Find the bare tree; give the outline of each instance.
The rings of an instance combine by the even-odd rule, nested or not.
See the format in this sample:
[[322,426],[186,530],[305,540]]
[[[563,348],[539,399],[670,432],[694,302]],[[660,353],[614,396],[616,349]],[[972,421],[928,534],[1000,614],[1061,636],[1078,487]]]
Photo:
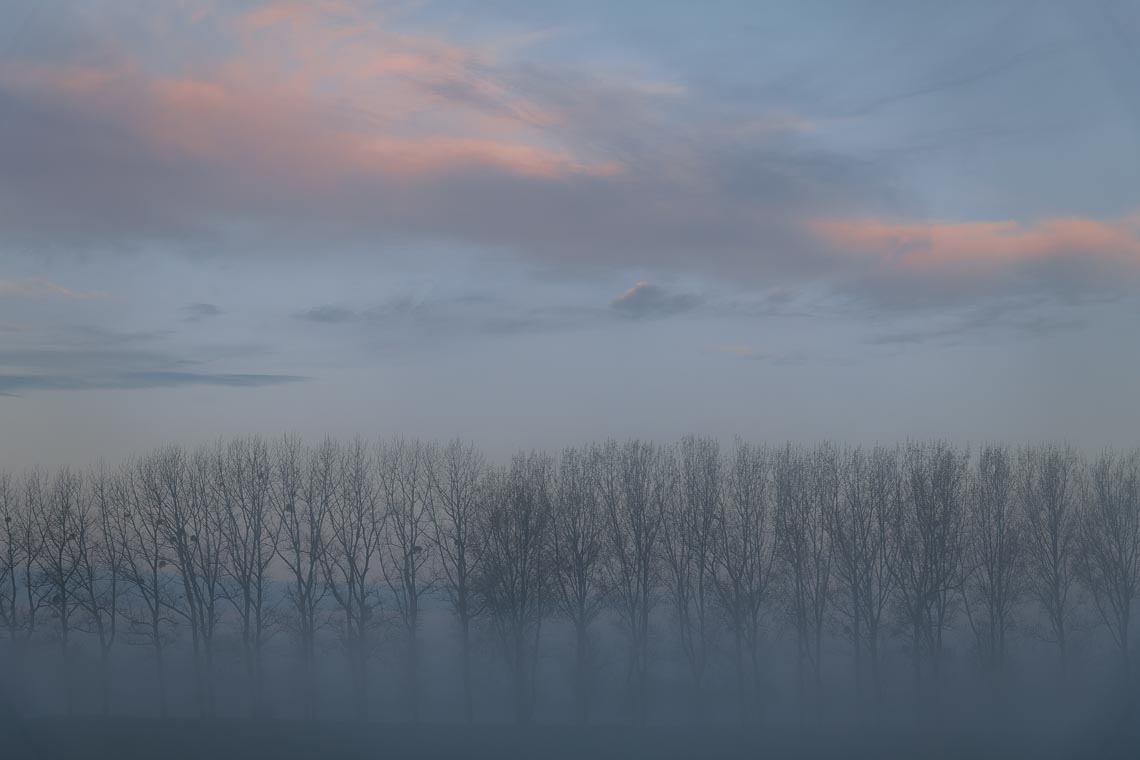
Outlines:
[[931,674],[930,694],[936,701],[940,694],[944,647],[944,632],[952,620],[962,584],[965,519],[965,494],[968,455],[943,442],[909,444],[902,455],[905,495],[900,513],[896,517],[896,537],[898,548],[894,570],[904,620],[910,629],[913,671],[920,708],[927,693],[922,689],[924,666]]
[[430,447],[417,441],[398,439],[389,443],[381,443],[378,455],[379,483],[385,518],[380,554],[385,579],[406,637],[408,702],[412,721],[418,723],[420,715],[420,648],[419,633],[422,597],[431,591],[435,582],[428,543],[431,535],[431,464],[434,454]]
[[79,604],[98,643],[100,658],[100,696],[102,713],[107,714],[110,708],[111,653],[117,639],[121,588],[120,583],[123,573],[124,551],[117,523],[111,491],[110,475],[101,467],[88,479],[90,490],[88,497],[80,500],[76,521],[75,557],[78,568]]
[[[869,453],[858,447],[842,455],[839,499],[827,503],[830,508],[827,523],[834,554],[833,571],[837,587],[835,605],[842,622],[842,630],[852,645],[857,702],[860,719],[865,719],[872,707],[877,718],[882,696],[881,685],[880,649],[884,617],[894,593],[894,580],[890,571],[896,546],[891,533],[891,516],[897,507],[901,492],[896,450],[877,447]],[[874,698],[868,699],[866,685],[869,673]]]
[[1092,599],[1099,616],[1109,631],[1118,652],[1121,678],[1126,690],[1128,709],[1132,709],[1133,693],[1130,628],[1134,602],[1140,589],[1140,453],[1132,452],[1127,455],[1104,453],[1090,467],[1089,496],[1080,520],[1077,570]]
[[335,502],[327,517],[328,539],[321,555],[326,583],[339,608],[342,641],[347,655],[356,713],[360,721],[369,717],[369,689],[368,666],[374,644],[374,634],[380,623],[380,598],[375,573],[383,526],[375,475],[375,459],[368,447],[359,438],[341,452]]
[[10,654],[6,679],[9,684],[22,689],[26,686],[28,662],[27,652],[34,628],[38,604],[43,595],[43,585],[36,580],[33,569],[41,548],[23,504],[22,485],[5,472],[0,474],[0,621],[9,640]]
[[27,485],[27,503],[42,550],[39,556],[38,569],[49,591],[48,602],[51,617],[57,622],[55,632],[63,667],[67,713],[74,713],[75,695],[72,679],[71,642],[73,634],[79,629],[82,612],[81,601],[80,566],[77,559],[76,542],[81,528],[80,521],[87,510],[82,503],[84,498],[82,478],[66,468],[60,470],[50,483],[38,473],[29,474]]
[[9,473],[3,471],[0,475],[0,623],[7,633],[10,640],[17,641],[21,624],[20,601],[20,575],[22,548],[20,529],[22,518],[18,489]]
[[207,713],[212,714],[216,710],[215,655],[218,628],[222,620],[222,608],[226,595],[226,554],[225,517],[218,497],[215,466],[217,449],[198,449],[189,457],[184,507],[177,516],[168,522],[168,539],[181,574],[185,608],[192,610],[191,619],[195,621],[200,645],[196,651],[199,682]]
[[498,473],[494,499],[484,514],[485,524],[481,531],[486,543],[480,586],[511,677],[516,720],[521,724],[529,724],[533,718],[536,694],[538,653],[542,624],[551,606],[552,567],[551,556],[553,463],[547,455],[534,453],[514,456],[509,468]]
[[872,679],[875,693],[876,717],[880,716],[883,699],[882,686],[881,645],[886,616],[897,593],[897,579],[893,570],[897,563],[900,546],[899,537],[894,531],[896,516],[902,508],[906,486],[900,464],[900,451],[898,447],[880,447],[873,449],[870,467],[869,496],[873,504],[876,549],[870,572],[866,577],[867,583],[862,594],[865,620],[867,624],[865,640],[868,644]]
[[163,503],[152,483],[158,478],[159,457],[152,455],[133,464],[129,464],[115,475],[112,490],[117,521],[124,553],[124,578],[135,592],[126,611],[134,641],[150,644],[155,659],[159,713],[165,718],[168,708],[165,656],[165,649],[173,635],[173,621],[169,612],[175,605],[172,592],[172,567],[167,555],[164,537],[166,532]]
[[556,602],[560,611],[572,623],[575,638],[574,683],[575,718],[579,726],[588,723],[592,678],[592,645],[589,628],[603,608],[607,599],[605,585],[604,568],[606,540],[606,522],[600,498],[598,475],[600,452],[595,449],[582,450],[570,448],[563,452],[560,463],[554,514],[553,551]]
[[158,513],[156,528],[161,556],[160,565],[172,579],[179,590],[161,598],[170,612],[185,620],[190,629],[195,700],[200,715],[213,713],[213,650],[215,633],[219,617],[218,604],[222,594],[222,556],[221,519],[212,496],[213,481],[212,456],[204,449],[190,456],[179,446],[167,446],[155,452],[145,460],[140,482],[147,504]]
[[22,579],[20,594],[23,598],[23,615],[13,619],[22,620],[21,633],[25,645],[31,642],[36,631],[40,611],[47,605],[53,594],[51,580],[40,570],[47,550],[40,527],[40,513],[45,507],[45,489],[44,476],[38,469],[25,473],[22,483],[22,510],[16,515],[15,527],[17,550],[16,554],[20,557],[20,575]]
[[1012,627],[1015,606],[1023,599],[1026,589],[1024,530],[1022,524],[1023,513],[1017,509],[1014,459],[1005,447],[990,445],[981,449],[969,491],[969,518],[966,530],[963,599],[968,620],[975,637],[980,662],[984,673],[1000,680],[1004,674],[1007,654],[1007,637]]
[[727,474],[727,492],[720,501],[720,511],[714,527],[713,581],[719,605],[728,621],[733,637],[740,719],[742,723],[759,717],[762,689],[760,659],[760,642],[763,618],[773,587],[777,540],[775,520],[771,504],[770,457],[764,448],[738,441]]
[[336,475],[340,455],[334,442],[327,440],[313,451],[305,451],[298,438],[286,437],[279,442],[275,452],[277,473],[275,499],[282,532],[277,551],[288,572],[287,598],[292,610],[292,621],[299,647],[303,677],[302,697],[306,718],[315,719],[317,710],[316,655],[317,634],[321,624],[319,615],[327,590],[322,571],[325,552],[325,527],[336,496]]
[[269,567],[276,555],[281,526],[273,506],[273,464],[267,443],[261,437],[236,438],[223,450],[219,449],[214,457],[216,486],[221,505],[225,566],[229,581],[227,597],[239,616],[243,657],[249,689],[249,706],[252,714],[262,714],[267,708],[264,692],[264,645],[271,634],[270,619],[272,609],[269,597]]
[[606,515],[609,538],[606,573],[613,600],[629,643],[627,678],[632,722],[639,727],[646,723],[651,615],[658,601],[661,573],[659,553],[666,507],[675,490],[675,468],[670,457],[651,443],[632,440],[622,446],[610,440],[601,449],[600,480],[601,496]]
[[786,604],[797,642],[797,667],[801,720],[806,719],[806,709],[809,702],[815,706],[818,718],[822,709],[822,645],[832,582],[833,548],[828,525],[829,515],[834,514],[839,497],[838,453],[833,446],[825,445],[806,451],[788,445],[777,458],[775,485],[780,556],[786,583]]
[[1082,469],[1080,460],[1072,449],[1047,445],[1025,449],[1020,454],[1018,472],[1018,498],[1024,515],[1026,552],[1030,593],[1044,612],[1046,621],[1045,639],[1055,643],[1058,649],[1060,678],[1063,687],[1067,684],[1069,664],[1069,637],[1074,615],[1072,591],[1075,572],[1078,520],[1078,495],[1081,489]]
[[667,580],[682,651],[692,683],[693,715],[699,723],[703,720],[703,687],[715,634],[714,593],[714,541],[723,498],[723,477],[719,446],[714,440],[689,436],[680,445],[680,482],[677,497],[669,503],[665,519],[662,545]]
[[436,451],[430,471],[432,482],[432,522],[434,545],[438,554],[441,579],[460,629],[460,663],[464,716],[469,724],[473,719],[473,704],[471,666],[471,625],[483,609],[475,581],[481,570],[484,544],[480,535],[480,527],[485,524],[481,513],[491,499],[485,478],[487,467],[483,456],[473,445],[454,440],[441,450]]

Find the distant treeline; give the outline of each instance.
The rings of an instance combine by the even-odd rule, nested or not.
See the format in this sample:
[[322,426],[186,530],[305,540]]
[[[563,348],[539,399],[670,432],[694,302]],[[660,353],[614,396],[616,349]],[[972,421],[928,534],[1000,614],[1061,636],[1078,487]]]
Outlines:
[[404,439],[308,445],[296,438],[244,437],[196,449],[168,446],[117,467],[0,475],[0,622],[11,664],[54,651],[60,711],[114,711],[118,654],[128,645],[158,714],[177,698],[205,716],[217,713],[219,671],[242,685],[242,708],[259,717],[283,710],[272,685],[289,662],[290,714],[320,717],[334,699],[321,672],[337,663],[339,699],[361,719],[374,717],[377,682],[399,680],[400,721],[438,714],[423,684],[424,662],[435,655],[424,633],[426,614],[447,611],[451,661],[443,679],[459,718],[478,719],[488,678],[472,661],[492,641],[495,682],[518,722],[531,722],[542,700],[561,699],[569,722],[597,721],[599,701],[620,706],[603,718],[652,723],[660,672],[668,668],[694,719],[762,724],[774,693],[805,722],[820,721],[836,690],[846,695],[849,718],[872,725],[904,705],[915,716],[936,713],[950,685],[966,683],[998,710],[1032,659],[1040,682],[1062,696],[1091,681],[1072,672],[1097,659],[1099,688],[1127,712],[1135,692],[1131,660],[1133,603],[1140,588],[1140,453],[1105,452],[1090,459],[1062,446],[962,448],[939,441],[884,447],[722,445],[692,436],[674,445],[614,441],[561,451],[520,453],[507,464],[490,463],[474,445],[456,441],[443,446]]

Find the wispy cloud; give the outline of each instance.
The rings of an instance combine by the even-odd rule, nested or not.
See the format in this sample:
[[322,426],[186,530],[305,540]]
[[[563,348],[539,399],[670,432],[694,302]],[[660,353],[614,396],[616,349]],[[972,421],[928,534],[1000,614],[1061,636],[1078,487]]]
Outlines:
[[722,345],[715,345],[708,348],[709,353],[724,354],[744,359],[761,359],[765,356],[756,347],[745,344],[726,344]]
[[81,291],[70,288],[50,280],[39,278],[28,278],[24,279],[0,279],[0,298],[29,298],[52,297],[80,300],[94,299],[107,297],[105,293],[94,291]]
[[469,293],[456,295],[427,297],[406,295],[393,298],[369,307],[353,308],[341,305],[320,305],[295,313],[294,318],[321,326],[343,326],[354,329],[362,329],[367,340],[388,346],[399,345],[421,348],[427,345],[462,337],[479,336],[496,336],[564,331],[603,324],[613,320],[613,315],[603,308],[566,303],[531,304],[487,294]]
[[640,281],[617,297],[611,303],[611,308],[617,313],[623,316],[636,319],[661,318],[675,315],[697,308],[702,302],[701,298],[693,294],[673,292],[660,285],[644,281]]
[[762,362],[768,365],[777,366],[801,365],[806,363],[837,364],[847,365],[853,363],[848,359],[842,359],[823,354],[815,355],[797,351],[764,351],[753,345],[744,343],[734,344],[715,344],[702,349],[703,353],[715,355],[727,356],[750,362]]
[[360,313],[348,308],[330,305],[323,305],[313,307],[297,313],[295,316],[299,319],[310,322],[322,324],[338,324],[356,321],[362,317]]
[[893,222],[876,219],[822,219],[811,223],[812,231],[842,251],[873,256],[882,266],[918,273],[962,273],[983,274],[1022,264],[1077,257],[1087,266],[1124,265],[1133,270],[1140,270],[1140,213],[1115,220],[1102,220],[1074,217],[1047,219],[1032,223],[1023,223],[1013,220],[990,222]]
[[730,301],[713,305],[695,294],[641,281],[606,303],[582,298],[581,293],[542,294],[548,301],[542,302],[537,291],[530,299],[476,292],[434,296],[402,295],[365,308],[338,304],[321,304],[293,313],[293,318],[316,325],[331,326],[343,325],[350,329],[363,328],[369,338],[412,343],[475,335],[489,336],[542,333],[625,325],[635,321],[660,319],[703,310],[714,316],[731,317],[769,313],[785,302],[781,295],[769,293],[756,302]]
[[221,346],[189,348],[179,345],[174,334],[160,331],[120,331],[88,325],[27,328],[12,335],[0,349],[0,366],[5,370],[0,376],[0,394],[11,395],[26,391],[56,390],[77,391],[101,389],[133,389],[209,385],[237,388],[254,387],[304,381],[308,377],[289,373],[232,371],[235,364],[247,364],[259,351],[250,347],[239,349]]
[[975,309],[963,315],[939,318],[933,321],[926,320],[923,324],[877,333],[869,341],[878,346],[931,344],[947,346],[992,339],[996,337],[1011,336],[1021,339],[1039,338],[1059,333],[1083,329],[1086,325],[1084,320],[1070,314],[1055,314],[1027,313],[1025,308],[1017,309],[1006,304]]
[[303,376],[276,374],[203,373],[163,371],[148,372],[132,372],[78,376],[74,375],[34,375],[8,374],[0,375],[0,395],[15,395],[27,391],[73,391],[113,389],[120,390],[133,390],[155,388],[169,388],[199,385],[246,388],[270,386],[303,381],[309,379]]
[[420,349],[462,337],[489,337],[566,332],[582,330],[624,330],[657,320],[690,318],[749,323],[771,318],[804,317],[814,313],[800,291],[787,288],[771,288],[752,294],[736,292],[698,295],[695,288],[640,281],[608,300],[603,286],[595,286],[593,292],[577,287],[568,289],[533,286],[528,294],[514,294],[478,291],[436,295],[400,295],[372,305],[320,304],[292,313],[291,318],[323,330],[337,330],[371,344],[381,343],[385,348],[403,347]]
[[217,305],[208,303],[192,303],[182,307],[181,311],[184,315],[184,321],[191,322],[197,322],[215,317],[221,316],[223,312]]

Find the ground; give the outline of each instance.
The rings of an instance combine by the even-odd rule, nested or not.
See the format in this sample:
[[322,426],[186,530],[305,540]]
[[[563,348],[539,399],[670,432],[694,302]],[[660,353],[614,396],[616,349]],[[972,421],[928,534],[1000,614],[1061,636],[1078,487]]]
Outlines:
[[1134,758],[1140,756],[1140,734],[1063,737],[1043,733],[1035,735],[883,732],[875,733],[826,732],[804,733],[794,731],[758,733],[722,726],[699,729],[657,727],[641,730],[609,726],[579,730],[567,727],[361,725],[331,722],[153,719],[45,718],[5,723],[0,730],[0,756],[8,760],[125,760],[159,758],[174,760],[266,760],[368,758],[540,758],[552,760],[626,760],[632,758],[715,758],[754,757],[818,759],[831,758],[1056,758],[1081,757]]

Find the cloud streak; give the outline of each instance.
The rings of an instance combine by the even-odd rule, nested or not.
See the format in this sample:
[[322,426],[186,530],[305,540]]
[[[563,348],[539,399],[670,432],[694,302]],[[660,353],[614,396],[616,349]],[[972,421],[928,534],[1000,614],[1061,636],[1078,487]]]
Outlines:
[[199,385],[247,388],[272,386],[303,381],[309,379],[302,376],[278,374],[206,373],[165,371],[153,371],[83,376],[61,375],[10,374],[0,375],[0,395],[17,395],[22,392],[37,391],[131,390],[159,388],[173,388]]
[[50,280],[39,278],[28,278],[24,279],[8,280],[0,279],[0,298],[26,298],[57,297],[76,300],[86,300],[106,297],[106,293],[77,291]]
[[35,391],[78,391],[112,389],[170,388],[201,385],[237,388],[251,388],[301,382],[310,378],[298,374],[271,372],[246,372],[224,371],[237,355],[247,358],[257,350],[246,346],[242,349],[219,347],[178,348],[177,335],[169,332],[125,332],[90,326],[28,327],[12,335],[0,348],[0,364],[5,370],[0,376],[0,394],[9,395]]
[[611,308],[620,315],[635,319],[660,318],[671,316],[692,310],[700,305],[701,299],[695,295],[672,292],[659,285],[644,281],[640,281],[612,301]]
[[183,307],[181,310],[184,315],[184,321],[191,322],[198,322],[204,320],[220,316],[224,313],[217,305],[208,303],[192,303]]
[[[363,309],[334,304],[317,305],[294,313],[292,318],[321,327],[342,327],[357,331],[363,326],[370,340],[380,336],[419,344],[473,335],[489,336],[548,333],[573,330],[626,325],[632,322],[656,320],[702,310],[710,316],[737,317],[747,314],[770,314],[766,302],[743,306],[737,302],[712,303],[699,296],[645,281],[639,281],[605,305],[587,300],[571,300],[565,295],[544,294],[547,302],[525,302],[518,299],[484,293],[468,293],[433,297],[401,296]],[[778,294],[772,297],[782,305],[786,296]]]
[[1074,217],[1047,219],[1032,224],[1011,220],[991,222],[925,223],[892,222],[876,219],[821,219],[811,223],[812,232],[840,250],[870,256],[883,266],[913,273],[929,274],[948,273],[989,273],[1025,264],[1065,259],[1078,259],[1090,265],[1121,265],[1131,270],[1140,269],[1140,213],[1114,220],[1100,220]]
[[1068,313],[1054,314],[1035,312],[1026,304],[1019,308],[1006,305],[977,308],[962,315],[877,334],[870,339],[870,344],[882,346],[906,346],[930,344],[945,346],[961,345],[973,341],[983,340],[997,336],[1014,336],[1020,339],[1031,339],[1045,337],[1059,333],[1080,330],[1086,327],[1085,321]]

